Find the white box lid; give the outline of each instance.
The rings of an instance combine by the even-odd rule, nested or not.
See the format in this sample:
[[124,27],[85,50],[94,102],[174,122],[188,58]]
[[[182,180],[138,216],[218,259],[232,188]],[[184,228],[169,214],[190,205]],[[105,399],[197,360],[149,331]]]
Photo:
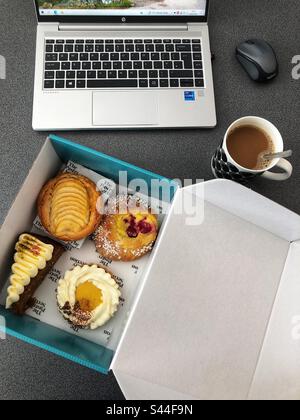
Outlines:
[[198,226],[186,226],[186,215],[176,215],[175,211],[179,203],[190,195],[201,196],[204,190],[200,185],[181,190],[177,194],[159,241],[139,300],[133,313],[112,366],[127,399],[144,399],[146,388],[151,388],[151,398],[160,399],[162,390],[173,399],[178,395],[188,395],[192,399],[246,399],[249,393],[283,271],[290,248],[290,241],[300,237],[300,217],[249,190],[230,182],[213,181],[205,184],[205,215],[203,223]]
[[266,337],[252,385],[249,398],[253,400],[299,400],[300,396],[300,242],[298,241],[291,245],[285,268],[282,277],[282,279],[267,332]]

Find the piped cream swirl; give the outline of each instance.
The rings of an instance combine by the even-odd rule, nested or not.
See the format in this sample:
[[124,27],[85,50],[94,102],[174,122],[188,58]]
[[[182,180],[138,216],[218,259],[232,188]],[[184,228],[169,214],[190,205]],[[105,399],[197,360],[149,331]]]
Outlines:
[[20,296],[24,293],[25,287],[29,285],[32,279],[38,275],[39,271],[45,269],[47,262],[52,259],[54,248],[52,245],[46,244],[30,234],[24,234],[20,236],[15,248],[16,252],[14,256],[14,260],[15,262],[12,267],[12,274],[10,277],[10,285],[7,290],[8,296],[6,302],[6,309],[10,309],[12,305],[20,300]]
[[[103,269],[95,265],[91,266],[86,265],[82,267],[78,266],[72,270],[65,273],[65,277],[58,282],[57,298],[59,309],[63,316],[74,325],[79,327],[86,328],[93,330],[103,325],[110,320],[117,310],[120,300],[121,293],[117,284],[110,274]],[[87,313],[82,310],[76,298],[77,289],[82,285],[87,284],[88,282],[101,291],[101,301],[95,309]]]

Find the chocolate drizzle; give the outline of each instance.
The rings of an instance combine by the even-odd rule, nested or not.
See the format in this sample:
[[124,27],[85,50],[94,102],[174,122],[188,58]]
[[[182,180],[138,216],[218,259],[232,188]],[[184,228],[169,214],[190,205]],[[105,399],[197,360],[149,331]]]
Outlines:
[[90,312],[86,312],[81,310],[79,302],[76,302],[73,308],[71,306],[69,302],[66,302],[64,306],[63,307],[59,307],[59,309],[62,313],[64,315],[69,319],[70,324],[79,328],[83,329],[88,327],[89,326],[92,315]]

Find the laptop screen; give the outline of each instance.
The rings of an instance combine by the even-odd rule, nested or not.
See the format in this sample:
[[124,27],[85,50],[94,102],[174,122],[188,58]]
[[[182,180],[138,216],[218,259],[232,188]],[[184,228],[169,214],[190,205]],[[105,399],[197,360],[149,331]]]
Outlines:
[[36,0],[39,17],[43,20],[49,20],[49,18],[61,18],[58,20],[68,20],[73,17],[74,19],[82,17],[91,19],[100,17],[104,18],[111,17],[119,18],[121,17],[125,20],[132,20],[129,18],[149,18],[145,20],[160,18],[181,18],[180,20],[185,18],[203,18],[207,17],[208,0]]

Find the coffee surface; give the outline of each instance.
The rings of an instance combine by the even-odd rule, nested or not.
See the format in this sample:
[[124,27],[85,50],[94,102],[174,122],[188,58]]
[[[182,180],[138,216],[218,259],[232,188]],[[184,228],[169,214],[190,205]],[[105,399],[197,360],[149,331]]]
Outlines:
[[227,144],[228,151],[234,161],[244,168],[252,170],[261,170],[266,168],[270,165],[270,160],[261,159],[261,156],[275,152],[275,147],[269,136],[263,130],[253,126],[241,126],[232,130],[228,137]]

